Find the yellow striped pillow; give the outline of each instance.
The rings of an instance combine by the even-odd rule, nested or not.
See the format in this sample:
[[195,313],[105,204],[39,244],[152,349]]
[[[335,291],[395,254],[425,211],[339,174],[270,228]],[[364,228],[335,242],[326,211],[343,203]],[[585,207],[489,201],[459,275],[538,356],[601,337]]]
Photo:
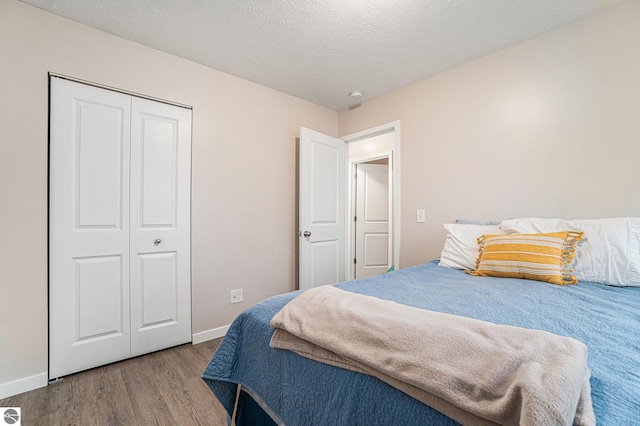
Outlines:
[[572,284],[577,284],[577,280],[572,274],[571,264],[574,258],[577,242],[582,238],[583,232],[565,231],[552,233],[484,235],[477,239],[479,247],[479,254],[476,261],[476,271],[465,271],[475,276],[485,276],[519,278],[543,281],[559,285]]

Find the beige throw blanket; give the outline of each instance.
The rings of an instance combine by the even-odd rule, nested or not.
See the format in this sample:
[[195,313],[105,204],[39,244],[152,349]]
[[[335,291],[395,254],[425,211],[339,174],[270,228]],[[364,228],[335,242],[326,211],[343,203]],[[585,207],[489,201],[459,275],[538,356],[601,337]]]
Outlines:
[[587,347],[579,341],[542,331],[495,324],[473,319],[414,308],[388,301],[344,291],[331,286],[323,286],[306,291],[287,304],[270,322],[276,330],[271,340],[271,347],[294,351],[303,356],[332,365],[375,376],[459,422],[468,425],[595,425],[595,420],[590,395],[589,372],[586,366]]

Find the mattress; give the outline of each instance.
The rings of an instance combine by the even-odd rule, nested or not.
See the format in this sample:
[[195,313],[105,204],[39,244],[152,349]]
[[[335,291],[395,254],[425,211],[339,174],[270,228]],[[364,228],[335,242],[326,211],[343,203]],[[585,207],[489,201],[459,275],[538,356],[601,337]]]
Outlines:
[[[640,288],[607,286],[597,283],[581,282],[576,286],[560,286],[529,280],[470,276],[461,271],[438,266],[435,261],[378,276],[336,284],[339,289],[369,295],[414,307],[532,329],[539,329],[581,340],[588,348],[587,364],[591,372],[592,399],[598,425],[627,425],[640,424]],[[202,377],[230,415],[233,411],[238,383],[276,423],[289,425],[386,424],[452,425],[457,423],[396,389],[373,377],[312,361],[288,351],[269,348],[269,341],[273,332],[269,324],[272,317],[299,292],[293,292],[270,298],[251,307],[238,316],[205,369]]]

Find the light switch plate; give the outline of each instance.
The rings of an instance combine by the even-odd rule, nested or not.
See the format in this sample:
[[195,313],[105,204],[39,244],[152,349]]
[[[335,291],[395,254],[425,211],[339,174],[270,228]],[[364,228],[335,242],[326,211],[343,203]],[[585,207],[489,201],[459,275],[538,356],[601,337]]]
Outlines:
[[416,217],[417,223],[424,223],[425,221],[425,210],[423,209],[418,209],[417,211],[417,215]]

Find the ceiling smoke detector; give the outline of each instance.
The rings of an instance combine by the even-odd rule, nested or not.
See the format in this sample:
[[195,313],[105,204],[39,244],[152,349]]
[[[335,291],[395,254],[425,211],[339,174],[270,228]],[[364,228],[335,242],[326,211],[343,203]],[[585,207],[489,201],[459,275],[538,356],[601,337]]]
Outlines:
[[363,92],[359,90],[353,90],[355,91],[351,91],[349,95],[352,100],[359,101],[363,96]]
[[357,108],[361,106],[361,104],[360,100],[361,100],[363,96],[363,92],[359,90],[353,90],[355,91],[351,91],[349,95],[352,100],[356,102],[356,103],[348,107],[349,111]]

